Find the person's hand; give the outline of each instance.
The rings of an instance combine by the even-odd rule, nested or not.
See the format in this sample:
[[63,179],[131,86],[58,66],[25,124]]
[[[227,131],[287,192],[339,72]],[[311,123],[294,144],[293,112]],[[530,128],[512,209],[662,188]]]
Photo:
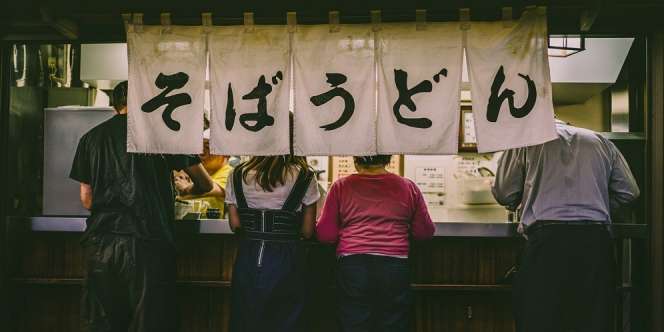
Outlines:
[[175,188],[180,195],[181,195],[186,192],[187,192],[187,190],[190,186],[191,185],[190,182],[180,178],[181,179],[175,179]]
[[174,182],[175,188],[180,195],[182,195],[188,193],[193,185],[193,183],[189,177],[185,172],[179,171],[181,172],[176,172],[175,176],[174,177]]

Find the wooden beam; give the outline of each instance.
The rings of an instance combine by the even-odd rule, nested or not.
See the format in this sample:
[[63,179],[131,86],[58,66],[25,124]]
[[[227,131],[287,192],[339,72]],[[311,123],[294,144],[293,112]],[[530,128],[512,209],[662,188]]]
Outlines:
[[47,43],[62,42],[64,43],[70,40],[70,39],[58,33],[29,33],[7,33],[0,36],[0,40],[10,42],[40,42]]
[[71,40],[75,40],[79,38],[79,32],[78,25],[74,22],[70,20],[66,19],[55,18],[51,13],[49,9],[45,7],[40,7],[40,13],[43,21],[58,32],[67,38]]
[[589,32],[591,29],[593,25],[599,14],[599,7],[595,7],[595,8],[583,10],[580,15],[580,31],[583,32]]

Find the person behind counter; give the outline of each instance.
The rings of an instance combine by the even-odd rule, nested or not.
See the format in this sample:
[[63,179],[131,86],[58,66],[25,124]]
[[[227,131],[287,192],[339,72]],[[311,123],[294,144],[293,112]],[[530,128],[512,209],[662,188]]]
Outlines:
[[[225,189],[228,178],[233,168],[228,162],[228,157],[215,155],[210,154],[209,143],[210,131],[208,129],[204,131],[204,152],[200,156],[203,166],[210,175],[215,185],[213,191],[199,195],[179,195],[178,199],[190,201],[199,201],[203,205],[207,205],[208,209],[208,218],[212,218],[211,216],[210,209],[214,209],[218,211],[218,215],[213,218],[221,218],[224,214],[224,209]],[[189,177],[181,171],[175,173],[175,184],[178,191],[188,192],[186,188],[192,185]]]
[[410,277],[408,264],[409,236],[419,241],[433,237],[434,227],[423,197],[416,184],[405,178],[388,172],[385,167],[389,164],[391,155],[377,155],[366,157],[353,157],[357,173],[338,180],[331,186],[316,228],[319,242],[337,243],[337,291],[339,295],[338,310],[342,331],[379,331],[384,332],[409,331],[409,314],[411,307]]
[[113,91],[113,102],[117,115],[90,130],[80,139],[71,171],[70,177],[80,183],[80,198],[83,206],[91,211],[82,243],[86,253],[87,266],[81,311],[83,331],[124,331],[176,331],[178,326],[175,296],[176,288],[176,271],[174,237],[172,228],[174,217],[174,196],[171,178],[172,170],[184,170],[193,181],[193,185],[187,189],[190,194],[200,194],[210,191],[213,187],[212,181],[196,156],[132,154],[126,152],[127,140],[127,93],[128,85],[126,81],[118,84]]
[[229,179],[226,190],[226,200],[229,210],[229,219],[232,230],[240,235],[239,246],[232,277],[230,332],[285,331],[303,331],[301,316],[305,302],[304,275],[305,251],[300,238],[310,238],[314,230],[316,203],[320,196],[314,174],[303,157],[284,155],[254,157],[236,167]]
[[611,210],[627,204],[639,197],[639,190],[625,160],[613,143],[596,133],[556,121],[557,139],[540,145],[506,151],[500,158],[493,193],[497,201],[513,211],[520,206],[527,242],[514,283],[514,313],[518,332],[547,332],[570,331],[603,332],[612,330],[614,305],[616,271],[612,241],[608,228]]

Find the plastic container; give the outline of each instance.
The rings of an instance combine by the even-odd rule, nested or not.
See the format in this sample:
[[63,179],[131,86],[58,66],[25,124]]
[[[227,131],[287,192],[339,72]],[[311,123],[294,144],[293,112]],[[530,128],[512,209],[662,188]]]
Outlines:
[[468,204],[472,205],[479,204],[497,204],[491,191],[491,186],[495,179],[494,177],[470,177],[462,179],[460,191],[461,193],[461,200],[463,204]]

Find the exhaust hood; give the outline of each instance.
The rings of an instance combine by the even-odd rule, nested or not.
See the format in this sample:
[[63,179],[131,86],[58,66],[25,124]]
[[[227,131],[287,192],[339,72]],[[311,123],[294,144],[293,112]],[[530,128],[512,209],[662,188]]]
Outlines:
[[81,44],[81,68],[80,72],[81,80],[89,84],[93,87],[103,90],[111,89],[118,83],[128,79],[127,43],[110,43],[108,44]]

